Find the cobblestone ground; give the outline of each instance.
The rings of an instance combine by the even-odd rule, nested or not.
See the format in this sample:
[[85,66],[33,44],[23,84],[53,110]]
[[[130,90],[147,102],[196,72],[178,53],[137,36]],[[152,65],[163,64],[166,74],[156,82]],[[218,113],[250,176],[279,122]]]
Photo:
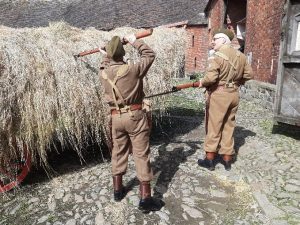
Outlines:
[[[170,116],[172,129],[157,128],[159,134],[155,134],[151,142],[152,162],[155,174],[155,178],[152,183],[154,196],[161,197],[166,204],[161,211],[147,214],[141,214],[137,207],[139,199],[138,192],[138,183],[135,177],[134,165],[131,157],[125,183],[131,189],[123,200],[119,203],[112,201],[112,183],[110,171],[110,163],[93,160],[79,165],[67,159],[56,164],[54,169],[58,171],[54,178],[48,179],[41,171],[33,172],[21,187],[11,192],[1,195],[0,218],[0,224],[30,225],[35,224],[60,225],[91,224],[102,225],[135,224],[181,224],[199,225],[224,224],[268,224],[273,225],[300,224],[300,156],[299,131],[272,133],[272,112],[251,101],[242,100],[240,106],[237,117],[237,126],[235,134],[235,147],[238,153],[237,160],[234,164],[231,171],[225,171],[223,166],[218,164],[215,171],[211,172],[201,168],[197,164],[197,159],[204,156],[203,147],[204,134],[203,113],[185,116],[179,114]],[[194,98],[203,99],[200,93],[192,95],[188,91],[176,94],[185,99]]]

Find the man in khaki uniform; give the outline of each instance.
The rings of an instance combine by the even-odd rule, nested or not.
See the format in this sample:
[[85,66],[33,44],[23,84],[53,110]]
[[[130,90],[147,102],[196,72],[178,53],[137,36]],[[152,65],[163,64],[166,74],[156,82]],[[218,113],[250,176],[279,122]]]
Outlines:
[[245,55],[239,51],[234,49],[230,44],[234,36],[234,35],[230,30],[224,29],[220,29],[214,32],[214,36],[212,42],[212,46],[215,52],[209,59],[209,64],[204,77],[200,82],[199,87],[205,87],[207,91],[206,129],[206,135],[204,145],[204,149],[206,153],[206,158],[198,160],[198,164],[210,170],[215,170],[215,158],[218,152],[222,157],[226,171],[231,169],[232,157],[235,153],[234,148],[234,143],[233,134],[235,126],[235,117],[239,103],[239,86],[244,84],[247,81],[253,78],[253,73],[251,67],[247,62]]
[[[146,113],[142,108],[142,104],[144,96],[143,87],[143,79],[155,59],[155,54],[152,49],[143,42],[136,39],[134,35],[129,35],[122,40],[118,37],[114,36],[105,47],[106,52],[101,50],[104,54],[104,58],[101,64],[100,71],[100,77],[104,90],[105,98],[109,104],[112,123],[112,138],[113,142],[112,157],[112,168],[114,192],[114,201],[120,201],[125,197],[126,192],[122,183],[122,176],[126,173],[128,161],[128,157],[131,151],[135,162],[137,176],[140,182],[140,193],[141,197],[139,205],[139,209],[144,212],[155,211],[161,208],[161,202],[151,197],[151,191],[150,182],[153,178],[153,174],[150,165],[150,153],[149,140],[150,130],[147,119]],[[140,62],[128,65],[122,60],[125,53],[122,43],[129,43],[140,53],[141,57]]]

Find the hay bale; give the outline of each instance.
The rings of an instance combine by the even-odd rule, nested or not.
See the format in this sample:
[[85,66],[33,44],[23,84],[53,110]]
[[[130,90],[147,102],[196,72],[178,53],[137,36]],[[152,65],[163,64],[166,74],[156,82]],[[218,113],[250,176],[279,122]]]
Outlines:
[[[101,58],[101,53],[92,54],[76,61],[73,56],[81,51],[93,49],[103,45],[114,35],[124,36],[138,30],[131,28],[121,28],[108,32],[101,31],[91,28],[84,30],[72,27],[64,22],[50,24],[47,28],[32,28],[14,29],[2,26],[0,28],[0,140],[0,159],[11,159],[16,156],[22,147],[22,140],[28,145],[31,151],[32,161],[37,162],[40,158],[43,165],[47,165],[47,153],[52,150],[68,144],[81,156],[82,151],[90,139],[100,145],[107,140],[106,133],[107,121],[106,116],[107,108],[102,95],[102,89],[97,72]],[[164,91],[170,88],[170,79],[178,73],[183,66],[185,41],[185,31],[181,29],[155,28],[152,36],[143,39],[157,52],[157,57],[145,80],[146,95]],[[129,52],[125,57],[131,60],[137,60],[137,54],[128,44],[126,48]],[[15,136],[19,149],[13,148],[13,140]],[[157,105],[163,102],[156,102]]]

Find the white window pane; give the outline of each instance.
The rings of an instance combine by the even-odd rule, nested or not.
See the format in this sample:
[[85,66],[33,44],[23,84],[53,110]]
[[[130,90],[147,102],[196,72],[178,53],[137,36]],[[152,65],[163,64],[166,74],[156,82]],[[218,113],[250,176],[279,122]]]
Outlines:
[[295,51],[300,51],[300,22],[297,22],[297,26],[296,39]]

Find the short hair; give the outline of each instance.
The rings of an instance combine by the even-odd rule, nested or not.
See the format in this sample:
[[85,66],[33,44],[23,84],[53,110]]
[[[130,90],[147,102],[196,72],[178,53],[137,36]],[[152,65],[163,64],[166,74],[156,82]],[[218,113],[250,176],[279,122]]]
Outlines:
[[234,33],[230,30],[225,28],[220,28],[213,31],[213,36],[219,33],[222,33],[228,36],[230,40],[231,41],[232,41],[234,37]]

